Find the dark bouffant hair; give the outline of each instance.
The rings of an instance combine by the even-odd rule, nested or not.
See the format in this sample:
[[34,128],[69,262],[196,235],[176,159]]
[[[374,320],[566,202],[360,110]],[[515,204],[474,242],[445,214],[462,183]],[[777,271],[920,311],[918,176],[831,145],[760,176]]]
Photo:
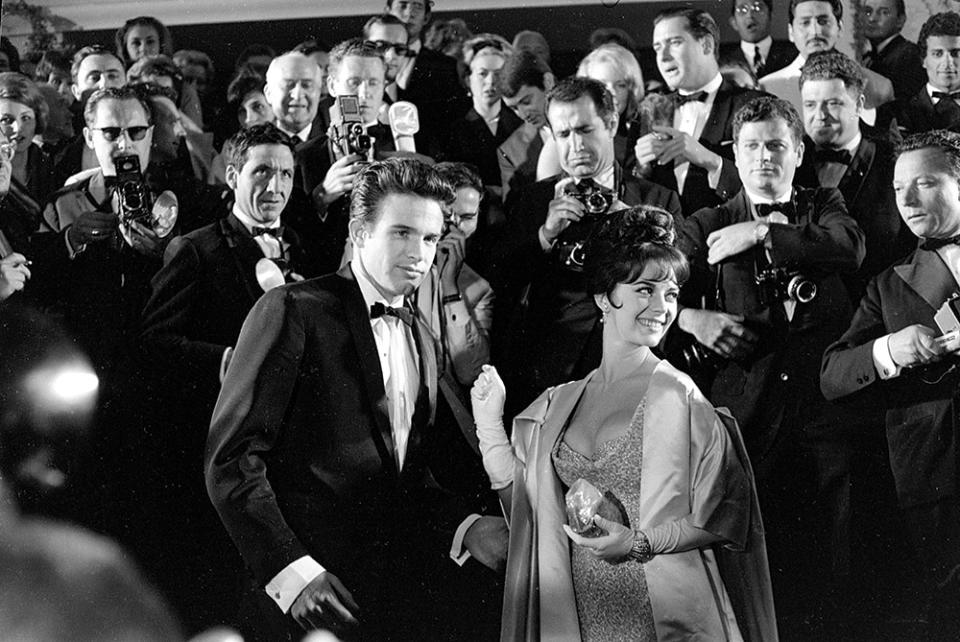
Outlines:
[[371,224],[376,224],[379,204],[388,194],[409,194],[437,201],[445,211],[450,207],[456,196],[453,188],[435,168],[421,161],[407,158],[392,158],[368,164],[355,178],[351,197],[350,217]]
[[589,295],[604,294],[609,296],[619,283],[632,283],[640,277],[648,263],[653,262],[658,268],[657,279],[675,278],[678,284],[685,282],[689,276],[689,264],[684,254],[674,246],[675,237],[674,222],[671,214],[658,207],[643,205],[610,213],[594,229],[586,242],[584,267]]

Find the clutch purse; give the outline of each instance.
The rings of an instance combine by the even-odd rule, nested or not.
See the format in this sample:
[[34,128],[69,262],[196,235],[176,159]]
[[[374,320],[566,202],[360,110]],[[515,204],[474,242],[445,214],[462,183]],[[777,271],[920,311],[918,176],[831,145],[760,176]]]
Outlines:
[[617,497],[610,491],[602,492],[586,480],[580,477],[570,488],[566,494],[565,500],[568,523],[573,531],[585,537],[598,537],[608,533],[593,523],[594,516],[599,514],[600,516],[629,528],[630,524],[629,518],[623,505]]

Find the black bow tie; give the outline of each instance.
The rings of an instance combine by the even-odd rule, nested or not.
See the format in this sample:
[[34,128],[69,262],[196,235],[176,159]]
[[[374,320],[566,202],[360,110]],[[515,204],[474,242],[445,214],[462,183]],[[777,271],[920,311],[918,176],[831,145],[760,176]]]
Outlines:
[[760,204],[755,205],[758,216],[765,218],[775,212],[779,212],[786,216],[788,220],[793,221],[796,217],[796,209],[795,205],[791,200],[790,201]]
[[279,239],[282,237],[283,230],[283,226],[273,227],[253,226],[251,232],[254,237],[262,235],[269,235]]
[[947,238],[925,238],[921,243],[920,248],[931,251],[935,251],[943,247],[950,245],[960,245],[960,235]]
[[675,94],[675,99],[677,107],[681,106],[689,102],[697,101],[700,102],[706,102],[709,93],[705,91],[700,91],[690,94],[680,94],[679,92]]
[[384,305],[381,301],[370,306],[370,312],[371,320],[385,316],[392,316],[400,320],[410,326],[413,326],[413,313],[408,309],[404,307],[392,307]]
[[941,99],[960,100],[960,92],[946,93],[948,92],[933,91],[931,96],[935,99]]
[[852,154],[847,149],[817,148],[815,152],[815,161],[821,163],[830,162],[842,164],[846,165],[850,165],[852,161]]

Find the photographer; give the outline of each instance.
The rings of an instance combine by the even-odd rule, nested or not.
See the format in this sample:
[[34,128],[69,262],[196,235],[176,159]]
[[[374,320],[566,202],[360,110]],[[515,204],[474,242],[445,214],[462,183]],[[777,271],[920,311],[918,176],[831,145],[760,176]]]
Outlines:
[[[823,589],[824,576],[836,579],[849,555],[834,531],[846,522],[844,485],[849,464],[842,436],[835,433],[831,407],[819,395],[817,355],[843,330],[852,310],[839,273],[856,271],[865,253],[864,235],[847,211],[839,190],[791,188],[794,175],[803,153],[803,125],[795,108],[785,101],[766,96],[749,101],[733,120],[734,152],[743,190],[719,207],[701,209],[683,222],[677,244],[690,260],[692,276],[682,290],[677,325],[692,337],[676,332],[668,341],[694,340],[683,353],[686,363],[668,343],[668,355],[678,367],[688,367],[716,406],[727,406],[740,423],[756,475],[766,525],[779,612],[788,629],[796,613],[790,597],[803,597],[803,609],[812,608],[809,595],[827,593],[802,584],[807,579]],[[834,564],[829,571],[821,566],[825,558]],[[708,368],[716,372],[711,384]]]
[[497,322],[510,325],[494,335],[506,337],[504,345],[494,346],[503,355],[499,365],[511,391],[510,408],[522,409],[545,388],[584,375],[599,363],[600,317],[592,297],[587,294],[582,273],[582,243],[597,220],[608,211],[643,204],[659,206],[681,219],[678,194],[651,182],[625,174],[614,160],[614,140],[618,123],[612,95],[600,81],[576,77],[559,82],[547,95],[547,118],[558,149],[563,174],[539,181],[521,190],[508,216],[507,229],[494,270],[494,287],[504,314],[497,314]]

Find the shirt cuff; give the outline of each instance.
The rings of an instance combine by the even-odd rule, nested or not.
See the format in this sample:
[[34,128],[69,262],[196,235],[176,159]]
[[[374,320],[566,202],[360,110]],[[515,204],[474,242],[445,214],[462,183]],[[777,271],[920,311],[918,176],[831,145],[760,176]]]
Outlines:
[[290,564],[274,577],[265,587],[265,591],[277,604],[284,613],[288,613],[293,603],[303,590],[317,577],[326,570],[310,556],[303,556]]
[[455,533],[450,552],[451,559],[459,565],[457,566],[462,566],[471,556],[470,552],[463,547],[463,540],[468,530],[481,516],[478,514],[471,514],[460,524]]
[[715,190],[718,188],[720,181],[723,169],[723,162],[722,160],[717,169],[708,173],[707,177],[708,179],[708,185],[710,189]]
[[900,375],[902,368],[895,363],[890,352],[889,345],[889,334],[874,341],[872,348],[873,361],[876,369],[881,379],[885,380],[894,378]]
[[227,347],[224,351],[221,360],[219,371],[219,381],[222,383],[224,380],[227,368],[229,364],[232,355],[233,349],[232,347]]
[[547,240],[543,231],[542,225],[538,230],[538,237],[539,243],[543,251],[546,252],[550,251],[553,247],[554,243],[550,242]]

